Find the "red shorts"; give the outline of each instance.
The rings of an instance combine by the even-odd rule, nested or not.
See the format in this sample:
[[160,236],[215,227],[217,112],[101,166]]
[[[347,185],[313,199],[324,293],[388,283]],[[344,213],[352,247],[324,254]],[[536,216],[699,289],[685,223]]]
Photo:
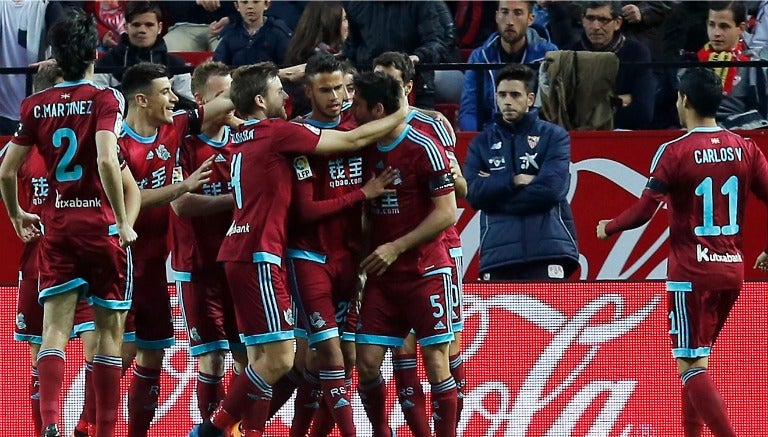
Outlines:
[[[14,340],[36,344],[42,344],[43,307],[38,300],[38,277],[26,277],[20,272],[14,335]],[[95,330],[93,318],[93,310],[86,300],[81,299],[76,307],[71,338],[79,337],[82,333]]]
[[350,302],[354,296],[358,278],[356,262],[349,256],[337,259],[329,259],[325,262],[308,258],[293,251],[289,251],[288,257],[288,274],[290,282],[290,288],[296,301],[298,325],[306,331],[309,343],[311,345],[340,336],[340,328],[345,325]]
[[132,305],[126,318],[124,342],[135,340],[138,349],[156,350],[168,348],[174,345],[174,330],[170,299],[166,275],[165,261],[162,257],[151,259],[134,259],[133,266],[133,294]]
[[247,346],[256,345],[284,340],[290,340],[294,338],[294,317],[289,294],[286,284],[285,271],[281,266],[266,262],[247,263],[243,262],[227,262],[224,267],[231,292],[242,342]]
[[452,312],[451,317],[452,328],[454,332],[461,332],[463,329],[463,288],[462,284],[463,276],[463,261],[461,247],[457,248],[450,248],[449,253],[453,262],[451,280],[451,291],[450,295]]
[[454,339],[450,321],[449,297],[451,289],[450,267],[432,271],[428,276],[398,276],[385,274],[381,277],[369,276],[366,282],[356,335],[356,342],[362,344],[372,344],[390,347],[400,347],[412,327],[421,346],[426,346],[450,342]]
[[671,291],[668,282],[668,317],[669,333],[672,345],[673,358],[697,358],[709,356],[710,351],[726,321],[729,314],[739,295],[740,290],[730,290],[710,291],[706,290],[686,291]]
[[44,235],[40,244],[39,270],[40,278],[39,302],[43,302],[47,297],[76,290],[83,296],[88,297],[92,303],[110,309],[127,311],[131,306],[132,281],[130,253],[120,247],[117,236],[94,236]]
[[234,307],[229,289],[225,272],[221,264],[213,264],[204,269],[197,270],[191,273],[181,273],[177,278],[176,285],[179,303],[186,326],[190,345],[190,354],[195,357],[214,351],[236,349],[243,349],[239,337]]

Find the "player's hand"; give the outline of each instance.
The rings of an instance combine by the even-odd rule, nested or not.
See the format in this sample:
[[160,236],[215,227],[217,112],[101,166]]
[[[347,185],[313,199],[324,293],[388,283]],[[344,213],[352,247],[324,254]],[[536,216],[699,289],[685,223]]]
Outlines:
[[206,183],[210,181],[210,176],[212,172],[211,167],[215,157],[211,156],[202,163],[198,169],[187,177],[183,182],[186,192],[194,192],[201,188]]
[[118,40],[116,35],[111,31],[107,31],[104,35],[102,39],[102,45],[105,47],[109,48],[113,48],[117,46],[118,44]]
[[209,12],[213,12],[217,10],[221,5],[219,0],[196,0],[196,3],[202,7],[207,11]]
[[518,174],[513,176],[513,183],[517,186],[524,186],[530,184],[533,180],[535,176],[534,175],[522,174]]
[[361,189],[365,195],[366,199],[368,200],[376,198],[386,193],[393,193],[397,190],[385,188],[396,179],[398,173],[390,167],[387,167],[382,173],[377,176],[370,179]]
[[130,224],[126,223],[117,226],[119,239],[119,243],[121,247],[125,248],[134,244],[138,237],[138,235]]
[[399,256],[402,252],[395,243],[390,242],[377,247],[376,250],[363,260],[360,267],[368,274],[374,274],[380,277]]
[[227,24],[229,24],[229,17],[224,17],[209,24],[209,31],[212,36],[218,36]]
[[52,59],[48,59],[33,63],[29,64],[28,66],[32,68],[36,68],[39,70],[38,71],[50,65],[57,65],[57,61],[55,59],[51,58]]
[[629,23],[638,23],[642,21],[642,14],[638,6],[634,4],[629,4],[622,7],[622,16],[625,21]]
[[755,263],[754,268],[765,272],[768,272],[768,254],[765,252],[761,252],[761,253],[757,258]]
[[25,243],[33,242],[39,239],[42,235],[39,224],[40,224],[40,219],[38,215],[29,213],[20,209],[19,214],[11,219],[15,230],[20,239]]
[[603,240],[605,240],[609,238],[609,237],[606,232],[606,228],[607,224],[612,220],[600,220],[597,225],[596,230],[597,238]]

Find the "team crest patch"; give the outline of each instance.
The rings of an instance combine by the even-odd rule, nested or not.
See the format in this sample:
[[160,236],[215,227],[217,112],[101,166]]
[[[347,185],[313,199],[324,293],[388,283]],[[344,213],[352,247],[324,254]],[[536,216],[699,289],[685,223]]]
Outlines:
[[163,144],[160,144],[156,149],[156,153],[157,157],[163,160],[167,160],[169,159],[171,155],[170,153]]
[[319,312],[315,312],[311,314],[310,318],[310,322],[315,328],[319,329],[325,326],[326,324],[325,320],[322,317]]
[[528,137],[527,135],[527,140],[528,144],[531,149],[536,148],[539,142],[540,136],[535,136],[529,135]]
[[18,330],[23,331],[27,329],[27,325],[25,319],[25,317],[23,313],[18,313],[16,316],[16,326]]
[[313,173],[309,163],[308,158],[304,155],[296,157],[293,161],[293,166],[298,180],[304,180],[309,178],[313,176]]
[[402,181],[400,170],[396,168],[395,170],[394,168],[395,176],[395,177],[392,183],[392,185],[397,186],[402,184],[403,183],[403,179]]
[[286,322],[290,325],[294,325],[294,317],[292,309],[289,308],[284,311],[284,318]]

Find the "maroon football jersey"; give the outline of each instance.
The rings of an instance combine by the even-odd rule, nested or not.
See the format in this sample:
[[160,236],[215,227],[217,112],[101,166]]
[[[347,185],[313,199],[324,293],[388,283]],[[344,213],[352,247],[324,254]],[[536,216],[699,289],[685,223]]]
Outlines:
[[291,200],[293,177],[292,162],[285,154],[308,154],[315,150],[320,138],[320,130],[313,126],[290,122],[280,119],[250,120],[242,125],[233,135],[230,173],[235,204],[233,219],[219,252],[218,261],[265,262],[281,264],[286,246],[287,215]]
[[[183,137],[190,131],[199,132],[202,109],[191,111],[178,111],[174,113],[173,123],[161,125],[152,137],[144,137],[135,132],[127,123],[123,123],[123,131],[118,141],[121,153],[125,159],[140,189],[155,189],[170,185],[173,181],[174,169],[177,165],[177,154]],[[142,209],[136,222],[134,228],[140,237],[132,248],[132,254],[135,259],[164,258],[169,251],[167,237],[170,205],[164,205],[148,209]]]
[[[290,229],[288,236],[288,247],[292,249],[306,250],[329,256],[351,252],[356,253],[360,250],[362,206],[364,198],[361,188],[370,175],[366,175],[364,170],[362,152],[328,155],[303,155],[293,158],[294,180],[293,211]],[[350,110],[343,110],[339,119],[334,123],[325,123],[306,118],[304,122],[321,129],[334,129],[347,132],[358,126]],[[309,222],[299,217],[301,209],[312,208],[311,202],[320,202],[335,205],[330,208],[334,212]],[[350,194],[359,191],[359,196]],[[347,202],[340,202],[346,196]],[[306,194],[309,198],[301,198]]]
[[[180,217],[171,213],[172,241],[172,266],[175,271],[190,272],[215,262],[224,237],[232,221],[232,211],[226,211],[213,214],[187,218]],[[214,157],[211,169],[210,181],[204,184],[197,194],[214,196],[231,193],[230,171],[231,143],[231,134],[229,128],[225,128],[224,136],[221,141],[216,141],[203,134],[185,137],[180,152],[180,164],[185,178],[192,173],[208,158]]]
[[[386,145],[379,144],[371,150],[367,158],[377,174],[390,166],[399,174],[392,184],[396,192],[383,195],[371,201],[369,209],[371,230],[372,248],[393,241],[414,229],[435,209],[431,198],[453,193],[453,183],[445,150],[426,135],[409,125],[393,143]],[[416,273],[420,275],[435,269],[453,265],[444,244],[442,233],[434,239],[402,254],[389,268],[388,272]]]
[[50,195],[40,211],[46,234],[103,235],[110,231],[114,234],[114,214],[102,187],[97,164],[96,131],[110,131],[118,135],[121,128],[124,103],[121,93],[112,88],[98,86],[85,80],[75,82],[64,82],[25,99],[21,106],[21,123],[13,139],[14,143],[24,146],[36,146],[44,160],[47,171],[46,178]]
[[670,253],[668,268],[668,281],[688,283],[695,289],[719,290],[740,288],[743,280],[744,270],[742,253],[744,213],[748,192],[753,191],[762,199],[768,199],[768,165],[764,156],[752,141],[717,127],[698,127],[677,139],[662,145],[653,159],[648,187],[656,193],[657,199],[666,201],[669,209]]

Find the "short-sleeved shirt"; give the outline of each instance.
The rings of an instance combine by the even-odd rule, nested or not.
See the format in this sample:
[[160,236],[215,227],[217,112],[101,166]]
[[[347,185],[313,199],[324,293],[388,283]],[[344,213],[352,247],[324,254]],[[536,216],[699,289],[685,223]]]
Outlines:
[[[161,125],[153,136],[143,137],[136,132],[125,122],[118,141],[119,147],[140,189],[158,189],[173,183],[174,169],[177,165],[179,147],[184,136],[189,132],[199,133],[202,109],[189,111],[178,111],[174,113],[173,122]],[[141,211],[134,227],[139,237],[132,249],[132,254],[135,259],[164,258],[169,251],[167,239],[170,208],[167,204]],[[182,175],[178,173],[176,182],[180,181]]]
[[[370,175],[365,174],[362,152],[353,152],[344,154],[324,155],[301,155],[293,158],[294,178],[296,185],[312,184],[313,200],[320,201],[339,198],[355,191],[359,191]],[[297,220],[291,220],[288,247],[292,249],[305,250],[332,257],[337,254],[360,251],[362,209],[364,197],[360,191],[362,197],[354,204],[349,205],[336,213],[310,223],[304,223]],[[323,123],[307,118],[304,122],[321,129],[333,129],[347,132],[358,126],[349,109],[342,111],[339,119],[332,123]],[[294,198],[293,203],[298,202],[302,199]]]
[[75,82],[64,82],[44,91],[31,95],[21,103],[21,124],[13,139],[14,143],[24,146],[36,146],[44,160],[48,172],[46,176],[50,195],[43,205],[41,217],[46,234],[95,235],[105,235],[110,231],[114,232],[114,214],[101,183],[97,162],[96,131],[110,131],[118,135],[121,129],[124,106],[122,95],[114,89],[95,85],[88,81],[83,80]]
[[[171,213],[172,241],[172,266],[175,271],[190,272],[215,263],[220,248],[225,235],[232,221],[232,210],[188,218]],[[210,179],[195,193],[210,196],[226,195],[231,192],[230,171],[231,145],[231,134],[229,128],[225,128],[224,136],[220,141],[216,141],[203,134],[188,136],[184,139],[179,156],[179,161],[185,179],[206,160],[213,156]]]
[[768,163],[753,141],[717,127],[699,127],[659,148],[651,164],[651,175],[647,188],[654,191],[657,199],[666,201],[669,209],[670,253],[668,268],[668,280],[676,291],[687,291],[699,289],[716,290],[732,290],[741,288],[744,273],[743,256],[743,226],[747,193],[752,190],[765,199],[768,194]]
[[231,179],[235,205],[232,222],[219,252],[218,261],[267,262],[280,265],[286,246],[286,232],[288,211],[291,200],[293,177],[292,161],[287,154],[307,154],[314,151],[320,139],[320,130],[313,126],[290,122],[280,119],[267,119],[246,121],[232,136]]
[[[377,175],[390,166],[398,173],[392,184],[396,192],[388,193],[370,201],[369,206],[372,248],[395,240],[416,228],[435,209],[432,198],[454,193],[453,182],[445,150],[434,142],[430,137],[408,125],[400,136],[389,145],[379,145],[371,149],[367,158]],[[422,275],[436,269],[452,265],[441,233],[432,240],[404,253],[390,266],[388,271]]]

